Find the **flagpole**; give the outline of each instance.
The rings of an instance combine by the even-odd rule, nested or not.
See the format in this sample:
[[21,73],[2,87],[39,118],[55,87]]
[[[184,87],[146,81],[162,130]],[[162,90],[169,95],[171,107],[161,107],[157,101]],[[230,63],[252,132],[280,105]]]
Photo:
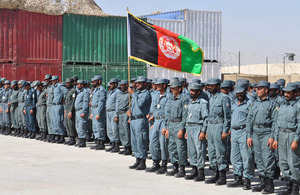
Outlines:
[[[131,56],[130,51],[130,37],[129,24],[129,20],[128,16],[129,12],[129,8],[127,6],[127,38],[128,54],[128,85],[130,88],[130,54]],[[130,92],[129,94],[129,111],[131,107],[131,103]]]

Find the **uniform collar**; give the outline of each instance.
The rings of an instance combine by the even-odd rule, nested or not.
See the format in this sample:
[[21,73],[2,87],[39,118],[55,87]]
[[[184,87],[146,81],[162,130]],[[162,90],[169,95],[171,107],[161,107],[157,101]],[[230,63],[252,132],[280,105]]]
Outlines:
[[267,101],[271,98],[268,96],[263,100],[261,100],[258,96],[257,101],[261,102],[266,101]]
[[174,94],[173,97],[174,101],[176,99],[181,99],[182,95],[182,93],[180,94],[175,98]]
[[239,106],[247,103],[249,99],[247,96],[246,97],[242,103],[240,104],[238,104],[238,99],[236,98],[234,102],[235,104]]

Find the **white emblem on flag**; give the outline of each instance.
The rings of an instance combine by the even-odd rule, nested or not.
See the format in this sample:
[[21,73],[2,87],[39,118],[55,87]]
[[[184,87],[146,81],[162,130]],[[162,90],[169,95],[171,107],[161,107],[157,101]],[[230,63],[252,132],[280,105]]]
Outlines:
[[172,37],[165,35],[164,35],[160,37],[159,41],[159,45],[160,49],[164,55],[168,58],[175,59],[179,57],[180,56],[181,50],[179,45],[176,40]]

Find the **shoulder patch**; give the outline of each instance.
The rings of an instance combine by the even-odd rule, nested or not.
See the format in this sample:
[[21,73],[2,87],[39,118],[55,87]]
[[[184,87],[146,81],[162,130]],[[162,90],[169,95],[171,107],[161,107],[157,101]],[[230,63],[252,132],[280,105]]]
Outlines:
[[187,109],[188,109],[188,105],[184,105],[184,108]]
[[229,103],[227,101],[226,106],[229,107]]
[[279,107],[279,106],[276,106],[275,108],[278,112],[280,108]]

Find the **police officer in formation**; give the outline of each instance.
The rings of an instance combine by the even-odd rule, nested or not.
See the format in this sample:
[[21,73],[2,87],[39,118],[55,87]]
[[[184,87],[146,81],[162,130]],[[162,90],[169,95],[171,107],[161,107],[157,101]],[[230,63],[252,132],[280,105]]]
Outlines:
[[[136,160],[130,169],[142,170],[179,178],[183,177],[187,180],[204,181],[209,184],[226,185],[226,173],[230,161],[233,168],[234,180],[227,184],[228,187],[241,187],[245,190],[250,190],[266,194],[274,192],[274,181],[276,177],[276,166],[280,167],[281,174],[286,183],[285,188],[277,193],[282,195],[289,194],[299,194],[300,174],[300,149],[298,145],[300,137],[300,123],[299,82],[289,83],[285,87],[285,80],[281,79],[271,84],[266,81],[261,81],[257,84],[251,83],[246,79],[238,79],[236,83],[232,81],[213,78],[204,83],[194,78],[190,85],[185,78],[174,77],[170,80],[162,78],[148,79],[142,76],[130,79],[130,83],[126,80],[110,79],[108,93],[102,85],[102,77],[97,75],[91,80],[92,89],[86,80],[78,80],[77,76],[66,79],[65,86],[59,83],[59,77],[48,74],[42,83],[36,81],[32,83],[24,80],[10,82],[4,78],[0,78],[0,129],[2,134],[47,141],[53,143],[63,143],[80,147],[86,147],[86,142],[90,142],[89,135],[88,117],[90,118],[92,133],[96,143],[90,149],[104,150],[107,139],[112,145],[107,151],[116,152],[120,154],[129,155],[133,154]],[[212,176],[205,181],[205,163],[207,148],[211,168],[214,172]],[[255,163],[260,181],[259,186],[251,187],[251,180],[254,176]],[[146,159],[148,155],[148,148],[153,162],[153,167],[146,168]],[[167,165],[170,160],[173,166],[172,171],[167,171]],[[185,169],[189,164],[193,170],[186,175]],[[69,136],[69,140],[65,143],[65,136]],[[120,144],[124,146],[124,150],[120,151]],[[36,138],[37,131],[40,131],[40,136]],[[75,143],[78,136],[78,144]]]

